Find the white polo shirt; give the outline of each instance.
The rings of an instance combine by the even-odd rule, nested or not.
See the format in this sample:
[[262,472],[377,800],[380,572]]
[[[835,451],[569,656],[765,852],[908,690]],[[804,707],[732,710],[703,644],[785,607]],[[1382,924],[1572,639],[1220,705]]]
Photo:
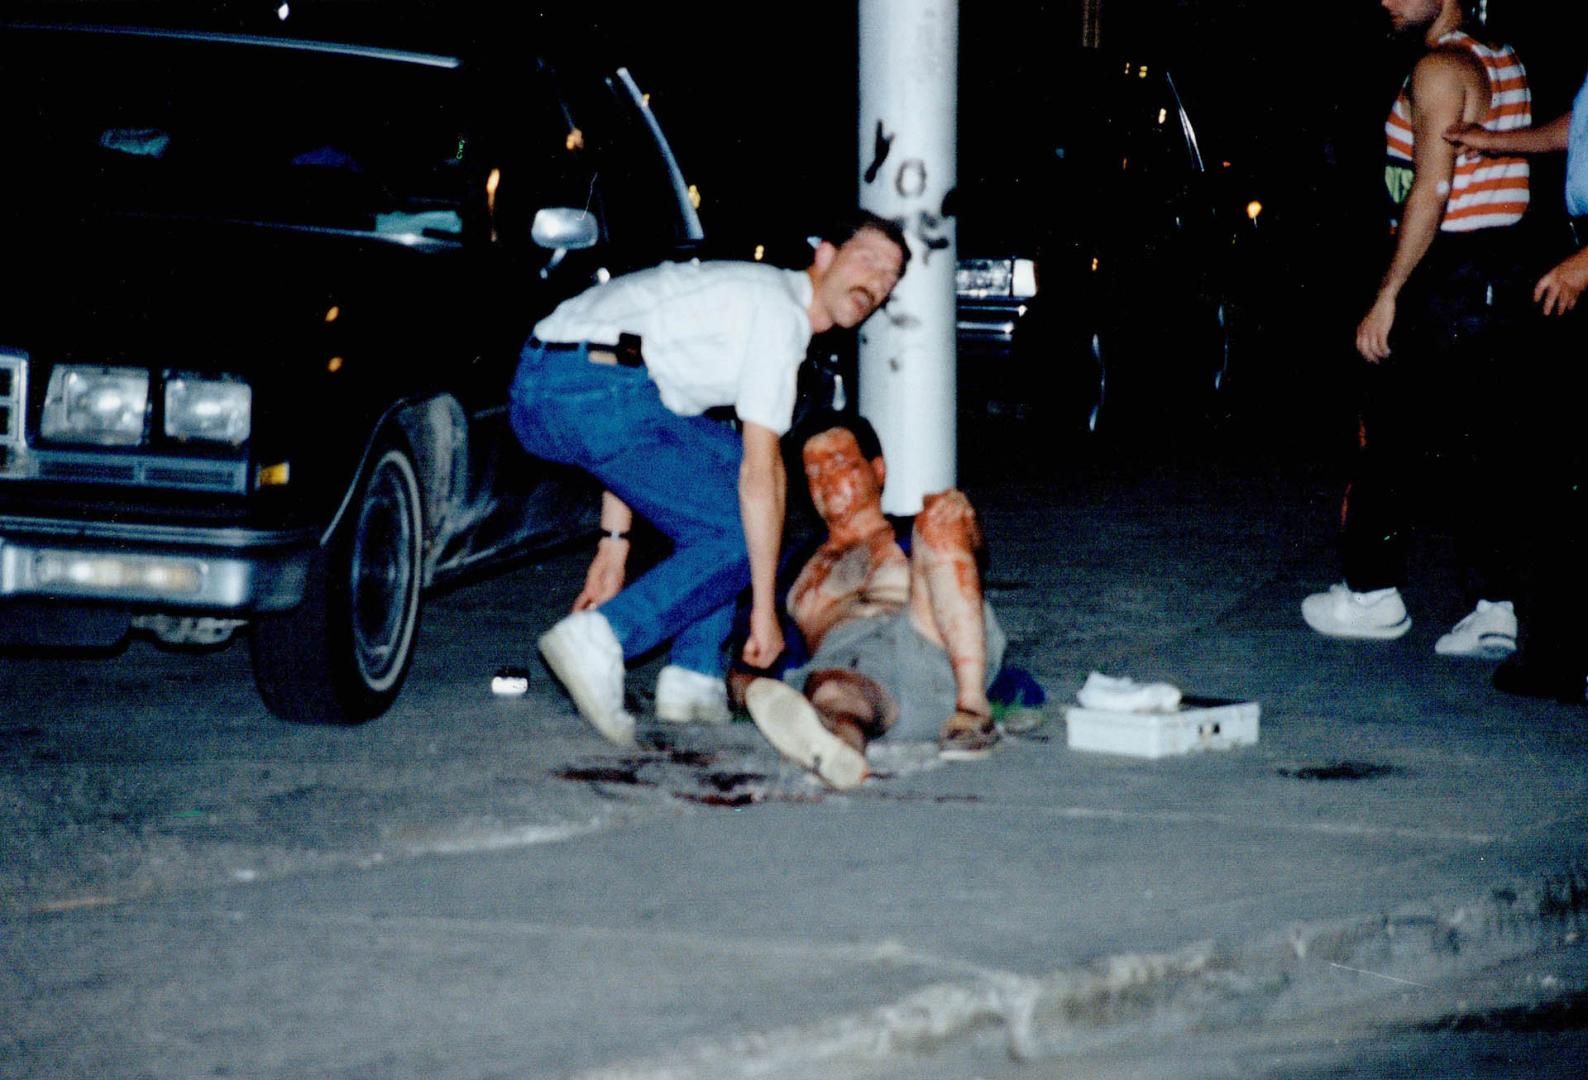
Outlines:
[[813,335],[808,312],[813,287],[805,271],[791,271],[756,263],[720,261],[668,263],[613,279],[565,301],[533,329],[540,341],[615,346],[621,333],[639,335],[647,368],[664,405],[675,414],[692,417],[710,408],[732,405],[741,420],[755,423],[781,435],[790,427],[796,392],[796,375]]

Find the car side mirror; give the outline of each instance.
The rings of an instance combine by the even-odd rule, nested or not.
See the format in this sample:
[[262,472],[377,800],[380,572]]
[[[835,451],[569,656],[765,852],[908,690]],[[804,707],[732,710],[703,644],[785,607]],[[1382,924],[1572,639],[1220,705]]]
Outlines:
[[597,217],[587,209],[564,207],[547,207],[536,210],[530,232],[532,242],[542,248],[565,251],[593,248],[600,238]]

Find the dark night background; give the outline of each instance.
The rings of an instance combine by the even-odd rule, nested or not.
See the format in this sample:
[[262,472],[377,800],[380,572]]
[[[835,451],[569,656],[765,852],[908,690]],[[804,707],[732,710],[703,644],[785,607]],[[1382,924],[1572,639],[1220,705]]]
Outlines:
[[[467,40],[555,53],[587,48],[628,63],[651,98],[690,179],[700,187],[707,230],[729,244],[803,231],[856,200],[857,6],[855,0],[817,0],[800,5],[738,5],[731,9],[632,1],[560,5],[479,0],[291,0],[291,18],[311,34],[315,22],[430,25],[438,14]],[[1232,160],[1261,179],[1267,205],[1307,245],[1320,232],[1349,249],[1355,221],[1371,231],[1380,180],[1382,116],[1412,54],[1388,38],[1387,21],[1376,0],[1343,0],[1306,4],[1276,0],[1102,0],[1103,47],[1169,65],[1198,126],[1207,158]],[[1031,103],[1066,52],[1082,41],[1080,0],[960,1],[960,179],[997,171],[997,147],[1036,138],[1045,118]],[[1588,62],[1588,5],[1577,0],[1489,0],[1489,20],[1495,34],[1518,46],[1533,78],[1536,117],[1547,120],[1566,108]],[[118,10],[199,16],[209,24],[236,29],[278,26],[274,0],[7,0],[6,13],[65,12],[95,17]],[[1559,200],[1546,162],[1537,203],[1553,210]],[[1308,251],[1309,256],[1328,262],[1330,251]]]
[[[1386,17],[1375,0],[1338,0],[1307,4],[1275,0],[1102,0],[1101,33],[1104,49],[1169,66],[1194,120],[1206,159],[1232,162],[1264,201],[1264,235],[1275,262],[1268,310],[1270,367],[1300,400],[1311,392],[1342,393],[1341,370],[1352,361],[1348,335],[1382,269],[1382,122],[1417,45],[1390,39]],[[338,17],[372,25],[443,16],[467,40],[554,54],[589,49],[631,67],[673,142],[687,179],[698,186],[711,254],[747,257],[762,242],[772,260],[797,263],[808,255],[801,239],[857,198],[857,5],[854,0],[819,0],[801,5],[740,5],[732,9],[639,2],[560,6],[461,0],[293,0],[291,17],[311,33],[314,22]],[[996,209],[974,205],[975,179],[1008,172],[1015,150],[1041,138],[1046,109],[1036,104],[1057,65],[1083,38],[1080,0],[961,1],[960,17],[960,233],[963,243]],[[1492,34],[1516,45],[1530,70],[1539,122],[1565,111],[1588,63],[1588,3],[1547,0],[1489,0]],[[166,13],[202,11],[215,23],[245,29],[276,24],[277,0],[169,0],[151,7]],[[1562,215],[1560,162],[1538,160],[1532,228],[1558,227]],[[112,0],[15,1],[7,12],[42,7],[78,11],[152,6]]]
[[[597,16],[595,31],[628,56],[706,201],[702,208],[710,224],[732,230],[820,213],[853,200],[856,188],[856,4],[832,0],[804,6],[796,19],[785,9],[746,7],[728,18],[660,14],[649,4]],[[1101,22],[1104,47],[1153,57],[1173,68],[1207,142],[1262,174],[1276,198],[1321,191],[1326,199],[1376,199],[1380,179],[1382,119],[1411,53],[1388,37],[1386,17],[1374,0],[1343,0],[1307,5],[1274,0],[1105,0]],[[995,127],[1014,140],[1043,122],[1021,105],[1064,50],[1081,40],[1080,4],[1010,0],[998,4],[961,3],[961,133]],[[1566,109],[1588,63],[1588,4],[1514,0],[1491,0],[1489,18],[1495,34],[1516,44],[1533,77],[1536,117],[1545,120]],[[1290,218],[1328,217],[1334,207],[1288,206]],[[992,163],[961,158],[961,178]],[[1321,11],[1330,17],[1310,27],[1297,21]]]
[[[1264,412],[1286,417],[1272,432],[1316,452],[1319,438],[1348,442],[1354,434],[1353,384],[1360,368],[1350,337],[1385,265],[1382,119],[1419,46],[1390,36],[1386,16],[1375,0],[1302,4],[1276,0],[1104,0],[1100,28],[1105,49],[1169,65],[1196,124],[1207,159],[1233,161],[1250,179],[1265,204],[1263,223],[1273,260],[1266,311]],[[786,10],[744,6],[730,18],[602,14],[596,30],[625,52],[674,141],[687,175],[702,190],[702,218],[721,251],[746,258],[758,241],[794,260],[802,251],[784,240],[808,233],[828,213],[854,203],[857,189],[856,4],[840,1],[806,5],[797,19]],[[1031,101],[1083,32],[1079,2],[960,3],[960,185],[968,193],[977,178],[1003,168],[997,149],[1038,138],[1045,115]],[[1491,34],[1516,45],[1530,71],[1538,123],[1565,112],[1588,64],[1588,3],[1490,0]],[[1558,156],[1536,160],[1532,228],[1546,234],[1563,220]],[[966,199],[959,208],[962,252],[986,209]]]

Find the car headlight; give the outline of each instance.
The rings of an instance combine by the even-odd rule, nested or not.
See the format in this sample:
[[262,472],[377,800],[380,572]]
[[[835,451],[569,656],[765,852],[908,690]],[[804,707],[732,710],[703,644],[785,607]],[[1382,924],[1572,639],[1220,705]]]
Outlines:
[[1034,261],[1026,258],[1007,258],[1003,259],[966,259],[959,262],[956,269],[956,291],[960,296],[981,299],[997,297],[1004,298],[1027,299],[1036,293]]
[[149,390],[149,373],[142,369],[77,365],[59,365],[52,370],[41,417],[41,434],[44,438],[112,446],[137,445],[143,440]]
[[977,298],[1009,296],[1012,273],[1010,260],[966,259],[959,262],[956,271],[956,289],[959,295]]
[[173,375],[165,382],[164,432],[167,437],[179,440],[201,440],[239,446],[249,438],[251,427],[251,388],[247,383],[235,380],[222,380]]

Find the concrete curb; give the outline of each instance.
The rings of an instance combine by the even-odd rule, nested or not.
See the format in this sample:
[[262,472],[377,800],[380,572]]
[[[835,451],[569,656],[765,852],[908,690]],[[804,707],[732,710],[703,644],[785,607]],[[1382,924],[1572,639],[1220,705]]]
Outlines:
[[1050,1061],[1143,1037],[1308,1016],[1415,990],[1426,995],[1429,1015],[1448,1013],[1453,1002],[1437,985],[1544,951],[1581,944],[1588,919],[1588,864],[1573,863],[1541,878],[1496,888],[1477,900],[1420,902],[1382,913],[1287,927],[1244,943],[1199,942],[1170,953],[1118,955],[1037,977],[989,970],[966,982],[935,984],[864,1014],[695,1043],[650,1061],[638,1061],[575,1073],[570,1080],[671,1080],[752,1077],[762,1080],[844,1074],[846,1065],[871,1075],[891,1062],[907,1076],[909,1064],[967,1042],[1018,1062]]

